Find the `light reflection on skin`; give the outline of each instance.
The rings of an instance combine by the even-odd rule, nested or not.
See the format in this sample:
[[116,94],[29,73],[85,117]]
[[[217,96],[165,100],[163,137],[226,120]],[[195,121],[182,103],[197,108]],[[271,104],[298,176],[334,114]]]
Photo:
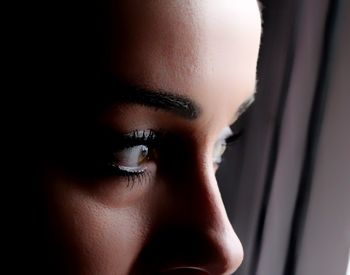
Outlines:
[[194,119],[187,119],[162,108],[155,109],[138,103],[126,103],[111,102],[112,108],[106,108],[97,121],[121,136],[136,130],[154,129],[167,133],[166,146],[156,149],[161,157],[150,156],[145,164],[147,175],[136,179],[131,188],[126,177],[119,175],[97,178],[87,186],[82,178],[72,176],[61,167],[50,167],[45,181],[49,181],[50,210],[55,219],[54,224],[74,274],[155,274],[163,270],[172,270],[170,274],[181,274],[192,269],[193,273],[229,274],[235,271],[241,263],[243,255],[242,247],[226,215],[215,177],[216,168],[213,162],[214,145],[221,139],[241,105],[252,97],[255,91],[256,69],[261,29],[261,24],[258,4],[252,0],[224,0],[140,1],[134,0],[115,3],[118,23],[110,35],[116,43],[110,43],[110,58],[107,67],[111,76],[137,86],[150,87],[154,90],[174,91],[178,95],[189,99],[199,106],[201,113]]

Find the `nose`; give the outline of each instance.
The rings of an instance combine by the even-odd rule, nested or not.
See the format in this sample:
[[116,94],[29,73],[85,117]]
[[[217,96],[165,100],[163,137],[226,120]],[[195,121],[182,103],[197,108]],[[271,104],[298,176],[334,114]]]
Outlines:
[[242,261],[243,257],[243,251],[242,246],[230,223],[223,204],[216,179],[214,170],[211,162],[210,165],[201,164],[184,174],[181,178],[177,177],[176,182],[168,183],[172,187],[167,190],[168,195],[164,196],[164,200],[161,207],[158,210],[162,212],[162,219],[159,223],[153,237],[150,241],[147,250],[147,262],[152,263],[153,268],[157,270],[157,274],[208,274],[212,275],[231,274],[238,268]]
[[[243,248],[229,220],[224,206],[215,175],[214,169],[211,161],[207,161],[196,169],[193,176],[189,195],[185,201],[182,211],[187,214],[186,221],[193,226],[193,234],[197,234],[197,244],[194,240],[188,243],[188,247],[192,245],[196,246],[202,251],[197,254],[198,267],[209,274],[232,274],[239,266],[243,259]],[[191,248],[187,249],[191,252]]]

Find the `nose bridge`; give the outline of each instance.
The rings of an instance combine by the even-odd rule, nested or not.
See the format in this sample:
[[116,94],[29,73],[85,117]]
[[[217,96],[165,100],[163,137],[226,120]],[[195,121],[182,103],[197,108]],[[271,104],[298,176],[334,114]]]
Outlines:
[[218,186],[212,161],[211,154],[197,154],[198,157],[192,167],[192,172],[189,181],[186,185],[190,187],[185,206],[187,210],[183,210],[186,214],[188,221],[195,227],[195,231],[201,235],[201,239],[203,243],[203,249],[207,250],[206,261],[203,266],[211,274],[230,274],[236,270],[242,261],[243,253],[241,244],[237,237],[229,220],[224,206]]
[[219,189],[212,164],[208,162],[210,161],[200,159],[195,162],[197,163],[193,165],[192,174],[190,180],[189,186],[191,187],[192,206],[197,214],[202,213],[198,218],[204,221],[208,221],[208,226],[211,227],[222,230],[229,224],[228,220]]

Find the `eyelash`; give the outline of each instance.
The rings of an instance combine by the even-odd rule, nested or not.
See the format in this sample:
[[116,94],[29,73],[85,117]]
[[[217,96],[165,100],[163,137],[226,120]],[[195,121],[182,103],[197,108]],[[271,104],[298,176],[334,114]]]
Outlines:
[[[160,138],[161,134],[153,130],[136,130],[126,135],[122,135],[117,138],[117,148],[110,150],[113,151],[118,151],[140,145],[143,145],[153,151],[160,143]],[[146,169],[141,169],[133,171],[129,171],[112,164],[113,160],[111,161],[107,161],[107,165],[110,170],[112,174],[126,179],[128,187],[132,188],[135,183],[141,183],[146,182],[147,178],[151,176],[149,171]]]
[[[145,170],[134,172],[129,172],[119,169],[118,173],[119,175],[127,180],[127,188],[128,186],[131,190],[134,186],[134,185],[138,183],[138,184],[146,182],[149,180],[150,176],[151,176],[149,171]],[[117,169],[119,168],[114,168]]]
[[244,133],[244,129],[240,129],[238,130],[234,130],[232,135],[228,137],[225,141],[227,146],[231,146],[236,142],[242,137]]
[[[144,145],[148,147],[150,151],[154,151],[160,150],[160,145],[164,137],[164,135],[154,130],[136,130],[126,135],[122,135],[117,138],[117,142],[118,146],[115,150],[121,150],[140,145]],[[139,184],[147,182],[147,180],[150,180],[151,172],[146,169],[142,169],[133,171],[129,171],[122,169],[116,165],[112,165],[110,161],[107,161],[107,165],[109,169],[111,174],[125,179],[127,183],[127,187],[133,188],[136,183]],[[240,130],[235,132],[225,140],[226,146],[229,147],[233,145],[242,135],[244,131]]]

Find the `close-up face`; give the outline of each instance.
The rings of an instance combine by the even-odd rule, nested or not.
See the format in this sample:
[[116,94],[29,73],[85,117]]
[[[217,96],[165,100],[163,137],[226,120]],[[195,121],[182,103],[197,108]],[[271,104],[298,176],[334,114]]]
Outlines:
[[104,49],[104,61],[98,63],[101,67],[101,98],[96,99],[96,110],[84,119],[77,105],[76,110],[82,125],[76,133],[68,133],[72,143],[57,160],[45,162],[43,181],[49,203],[48,208],[55,237],[66,262],[73,274],[231,274],[238,268],[243,258],[243,249],[228,219],[220,194],[215,174],[220,164],[227,140],[235,137],[230,127],[246,107],[253,101],[256,81],[256,70],[261,30],[261,22],[258,4],[255,0],[130,0],[126,1],[112,1],[107,15],[112,18],[103,20],[110,25],[103,31],[106,45],[95,49]]

